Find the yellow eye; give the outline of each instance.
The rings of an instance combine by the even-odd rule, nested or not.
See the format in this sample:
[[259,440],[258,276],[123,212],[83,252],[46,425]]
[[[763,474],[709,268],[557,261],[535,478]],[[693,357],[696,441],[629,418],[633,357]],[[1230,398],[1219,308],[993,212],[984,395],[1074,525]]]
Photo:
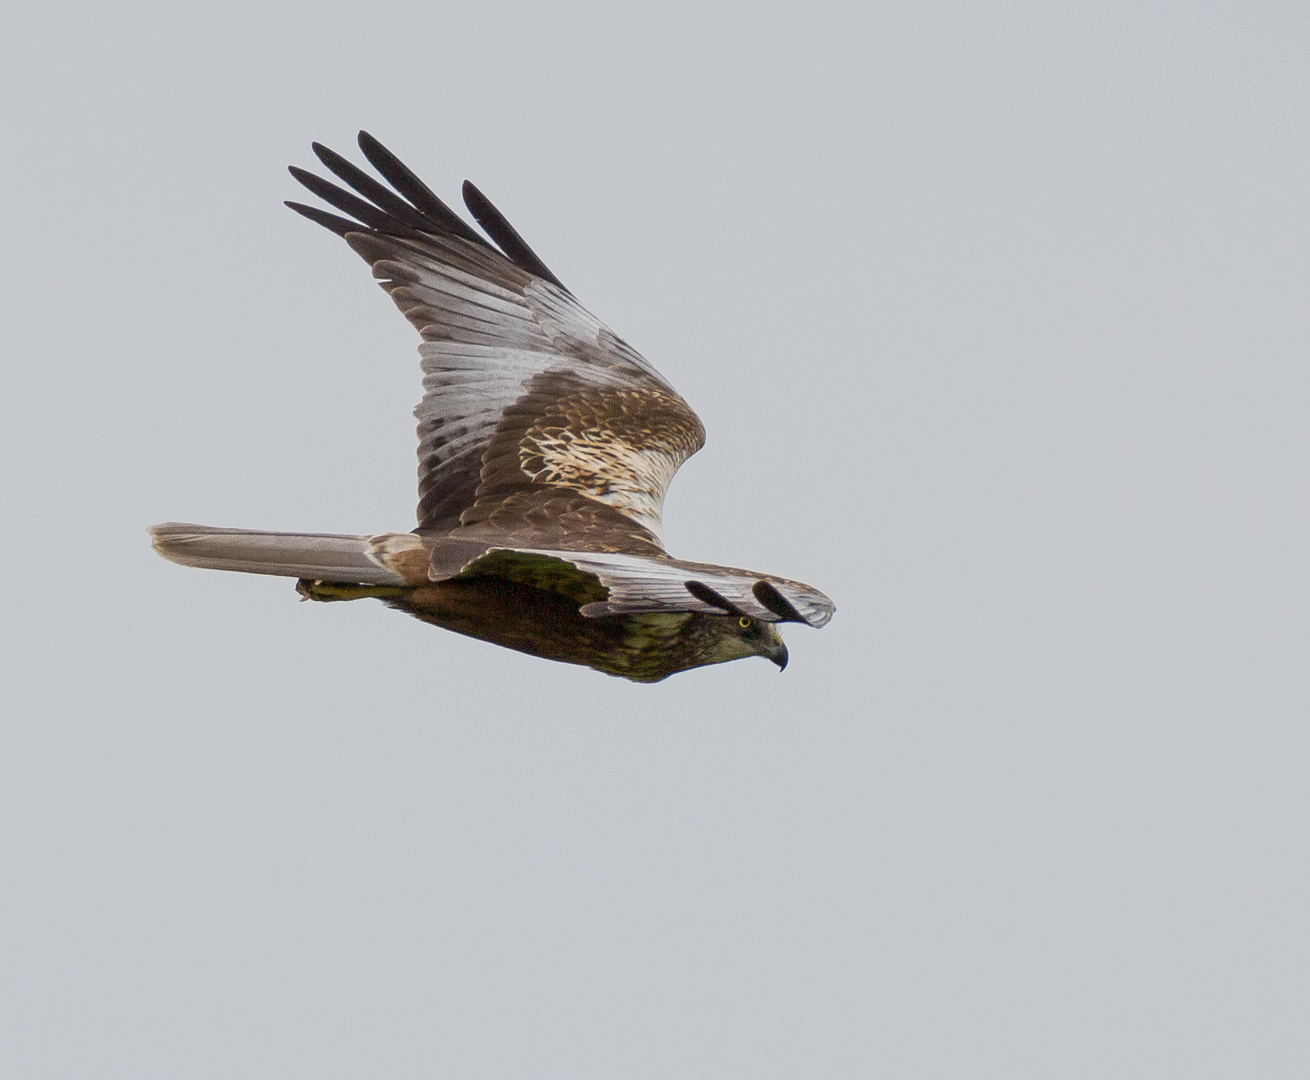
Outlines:
[[749,628],[752,624],[752,619],[746,615],[739,618],[739,626],[744,629]]

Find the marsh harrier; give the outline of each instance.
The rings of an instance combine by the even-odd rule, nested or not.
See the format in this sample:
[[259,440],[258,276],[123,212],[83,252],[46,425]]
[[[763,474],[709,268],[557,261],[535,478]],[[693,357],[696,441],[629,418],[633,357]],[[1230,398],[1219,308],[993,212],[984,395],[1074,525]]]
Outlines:
[[574,663],[645,683],[691,668],[757,655],[785,667],[788,654],[776,624],[791,621],[822,627],[835,610],[829,598],[810,586],[769,574],[674,559],[664,551],[661,517],[664,494],[677,468],[704,444],[704,426],[683,399],[645,359],[580,305],[476,186],[463,184],[464,203],[486,238],[460,218],[377,140],[360,132],[361,152],[390,187],[318,143],[312,149],[326,168],[351,191],[294,166],[292,176],[341,215],[290,201],[290,208],[345,238],[419,333],[424,396],[415,413],[419,423],[419,523],[415,531],[364,536],[282,533],[167,523],[150,529],[157,552],[182,565],[295,577],[302,597],[323,602],[373,597],[434,625],[543,658]]

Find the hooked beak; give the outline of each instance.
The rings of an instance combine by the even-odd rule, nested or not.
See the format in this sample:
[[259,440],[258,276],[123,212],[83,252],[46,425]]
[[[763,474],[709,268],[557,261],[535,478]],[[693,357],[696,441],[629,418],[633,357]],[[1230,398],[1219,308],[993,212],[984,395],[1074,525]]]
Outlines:
[[787,665],[789,657],[787,648],[784,643],[779,642],[778,647],[768,654],[768,659],[779,667],[781,672]]

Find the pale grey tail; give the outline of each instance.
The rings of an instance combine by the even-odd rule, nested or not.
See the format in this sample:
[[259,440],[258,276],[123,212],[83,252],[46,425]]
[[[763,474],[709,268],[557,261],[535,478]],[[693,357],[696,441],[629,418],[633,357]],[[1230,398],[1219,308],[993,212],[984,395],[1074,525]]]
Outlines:
[[149,528],[155,550],[166,559],[187,566],[338,582],[383,585],[405,585],[404,577],[377,561],[379,537],[324,534],[304,534],[218,528],[192,524],[170,522]]

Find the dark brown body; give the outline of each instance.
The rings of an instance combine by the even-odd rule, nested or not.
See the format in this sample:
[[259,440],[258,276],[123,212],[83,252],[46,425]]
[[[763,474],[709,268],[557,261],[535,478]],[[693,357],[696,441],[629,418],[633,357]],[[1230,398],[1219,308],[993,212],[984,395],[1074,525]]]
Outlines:
[[[639,682],[654,682],[707,662],[707,649],[713,651],[720,640],[735,641],[740,633],[731,617],[685,612],[590,617],[581,615],[578,602],[558,593],[497,577],[483,576],[408,587],[373,587],[301,580],[297,590],[310,600],[333,601],[374,597],[421,620],[464,635],[546,659],[582,665]],[[723,649],[722,661],[750,654],[747,650]]]

